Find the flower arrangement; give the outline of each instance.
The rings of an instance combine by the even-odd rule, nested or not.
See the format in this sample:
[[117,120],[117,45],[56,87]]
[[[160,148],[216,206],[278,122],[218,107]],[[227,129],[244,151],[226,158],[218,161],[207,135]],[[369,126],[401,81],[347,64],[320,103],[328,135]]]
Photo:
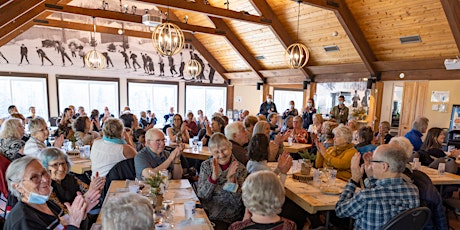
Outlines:
[[146,183],[151,186],[151,192],[158,195],[161,191],[160,187],[163,182],[164,179],[160,172],[159,172],[152,174],[152,176],[145,179],[145,183]]
[[366,118],[367,114],[367,109],[366,111],[365,107],[361,107],[353,109],[352,114],[350,114],[354,117],[358,118],[360,120],[364,120]]

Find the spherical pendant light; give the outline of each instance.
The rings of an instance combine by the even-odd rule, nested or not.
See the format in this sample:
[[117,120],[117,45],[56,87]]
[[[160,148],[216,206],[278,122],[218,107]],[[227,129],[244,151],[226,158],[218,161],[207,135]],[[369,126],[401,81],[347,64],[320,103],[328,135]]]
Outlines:
[[308,49],[304,44],[300,43],[296,43],[292,44],[286,49],[285,54],[285,59],[287,63],[290,67],[291,68],[297,69],[302,68],[306,65],[309,59],[309,53]]
[[104,55],[98,51],[97,52],[94,48],[93,50],[91,50],[85,55],[84,60],[87,67],[91,69],[102,69],[106,67],[106,59]]
[[180,52],[184,45],[185,40],[184,35],[181,29],[176,25],[172,23],[166,22],[156,27],[152,34],[152,42],[155,48],[160,54],[168,56],[172,56]]
[[194,78],[200,74],[202,70],[202,66],[201,65],[197,60],[193,59],[192,59],[188,61],[185,67],[185,68],[187,75],[188,75]]

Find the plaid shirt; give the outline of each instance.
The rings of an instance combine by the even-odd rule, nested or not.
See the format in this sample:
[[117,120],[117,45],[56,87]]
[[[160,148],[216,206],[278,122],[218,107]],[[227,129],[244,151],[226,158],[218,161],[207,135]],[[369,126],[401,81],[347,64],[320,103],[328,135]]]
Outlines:
[[373,179],[369,180],[369,186],[365,189],[360,190],[359,192],[355,193],[356,185],[349,181],[346,186],[344,191],[341,195],[339,200],[336,205],[336,213],[338,217],[350,217],[356,220],[355,225],[355,229],[378,229],[399,213],[408,209],[419,207],[419,193],[417,187],[410,183],[404,182],[403,178],[387,178],[378,180]]

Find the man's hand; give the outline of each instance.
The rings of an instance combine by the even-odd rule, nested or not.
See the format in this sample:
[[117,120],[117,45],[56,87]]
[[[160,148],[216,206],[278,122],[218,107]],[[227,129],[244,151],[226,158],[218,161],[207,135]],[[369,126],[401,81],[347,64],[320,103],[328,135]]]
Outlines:
[[360,182],[361,178],[362,179],[364,172],[364,167],[361,167],[360,164],[361,155],[358,151],[358,153],[355,153],[351,160],[351,167],[350,167],[352,175],[351,179],[356,182]]

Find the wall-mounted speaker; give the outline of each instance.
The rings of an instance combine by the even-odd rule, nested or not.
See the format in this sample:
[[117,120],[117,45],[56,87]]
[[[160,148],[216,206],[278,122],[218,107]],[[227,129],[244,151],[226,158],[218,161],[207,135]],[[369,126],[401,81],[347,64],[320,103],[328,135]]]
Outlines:
[[376,79],[369,78],[367,82],[367,89],[372,89],[373,84],[376,83]]
[[304,83],[303,84],[302,88],[304,89],[308,89],[308,85],[310,84],[310,81],[306,80],[302,82]]
[[262,85],[264,84],[261,82],[257,82],[257,86],[256,86],[258,91],[259,90],[260,90]]

